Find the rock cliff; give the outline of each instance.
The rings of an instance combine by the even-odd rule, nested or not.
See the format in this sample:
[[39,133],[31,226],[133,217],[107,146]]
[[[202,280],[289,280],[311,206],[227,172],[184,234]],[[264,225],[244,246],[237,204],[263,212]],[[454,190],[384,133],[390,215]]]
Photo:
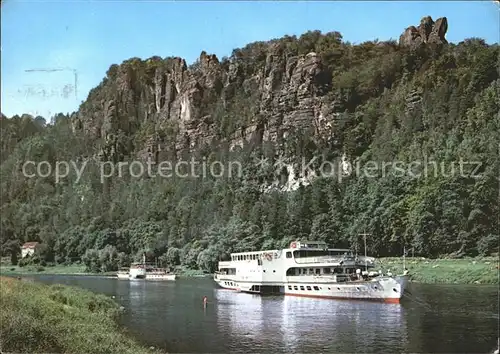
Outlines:
[[[102,154],[118,154],[116,136],[119,131],[127,135],[139,133],[147,124],[149,128],[144,139],[133,150],[139,151],[141,155],[148,151],[153,155],[159,156],[158,152],[164,151],[177,152],[183,149],[195,149],[200,146],[226,142],[233,148],[252,142],[272,141],[279,142],[293,129],[309,130],[321,137],[329,137],[332,119],[336,116],[331,103],[323,99],[331,82],[331,74],[325,70],[319,57],[312,52],[306,55],[287,57],[278,44],[269,48],[262,67],[249,75],[243,61],[231,60],[221,64],[215,55],[201,53],[198,63],[192,68],[187,67],[185,60],[178,58],[159,59],[155,57],[144,62],[134,59],[110,68],[107,77],[100,86],[93,90],[73,120],[74,130],[82,130],[86,133],[105,142]],[[224,110],[246,117],[226,117],[245,124],[235,128],[229,136],[223,137],[217,129],[214,119],[221,119]],[[176,136],[173,141],[165,141],[166,136]],[[130,152],[123,146],[123,154]]]
[[[112,65],[100,85],[90,92],[88,98],[73,117],[73,127],[75,131],[82,131],[99,141],[101,146],[100,157],[106,160],[119,160],[128,155],[134,155],[143,158],[151,157],[156,161],[178,157],[180,151],[192,151],[207,147],[226,145],[230,149],[269,141],[280,151],[288,143],[290,134],[312,135],[318,143],[336,144],[336,125],[341,114],[347,111],[350,98],[353,94],[348,88],[332,90],[333,72],[331,62],[327,68],[324,61],[342,51],[352,58],[353,48],[344,45],[334,36],[335,44],[330,52],[319,54],[313,51],[299,53],[290,49],[289,40],[276,40],[265,43],[256,43],[246,47],[246,52],[235,51],[231,57],[220,60],[214,55],[202,52],[197,62],[189,67],[184,59],[176,57],[165,58],[153,57],[144,61],[134,57],[118,65]],[[447,28],[447,18],[440,18],[435,22],[429,17],[424,17],[419,28],[409,27],[400,37],[400,47],[429,43],[447,43],[444,38]],[[377,45],[380,53],[397,50],[389,45]]]

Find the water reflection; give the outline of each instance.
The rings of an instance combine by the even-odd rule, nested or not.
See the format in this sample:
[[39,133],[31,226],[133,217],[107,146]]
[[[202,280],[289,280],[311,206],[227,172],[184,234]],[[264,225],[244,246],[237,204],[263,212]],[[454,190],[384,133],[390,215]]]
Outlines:
[[[385,304],[357,301],[341,301],[290,297],[284,297],[282,324],[285,344],[290,351],[298,351],[303,352],[317,344],[321,343],[319,350],[327,352],[376,352],[383,351],[387,343],[391,343],[392,347],[395,351],[402,351],[402,339],[406,338],[407,327],[403,317],[404,308],[400,305]],[[380,338],[384,338],[385,343],[381,348],[380,344]]]
[[[228,291],[217,291],[217,325],[227,331],[228,326],[232,336],[237,336],[239,345],[248,345],[248,350],[253,351],[264,350],[290,352],[307,352],[313,349],[323,352],[379,352],[387,349],[387,344],[391,343],[392,350],[400,352],[405,350],[407,337],[407,326],[404,317],[404,307],[400,305],[384,304],[356,301],[339,301],[323,299],[314,299],[295,297],[265,297]],[[252,339],[253,343],[248,342]]]
[[261,338],[263,334],[264,324],[264,318],[262,310],[263,302],[263,297],[256,295],[239,293],[232,291],[222,290],[216,292],[217,299],[216,303],[217,319],[218,323],[222,323],[224,326],[229,325],[233,334],[250,338]]

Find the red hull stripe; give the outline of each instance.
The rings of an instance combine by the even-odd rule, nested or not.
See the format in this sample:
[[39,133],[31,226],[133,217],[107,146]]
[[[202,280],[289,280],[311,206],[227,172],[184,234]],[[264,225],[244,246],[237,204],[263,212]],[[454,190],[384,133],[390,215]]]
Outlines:
[[309,297],[310,298],[333,299],[338,300],[353,300],[372,301],[390,303],[399,304],[401,299],[397,298],[351,298],[343,297],[331,296],[313,295],[303,294],[285,293],[286,296]]

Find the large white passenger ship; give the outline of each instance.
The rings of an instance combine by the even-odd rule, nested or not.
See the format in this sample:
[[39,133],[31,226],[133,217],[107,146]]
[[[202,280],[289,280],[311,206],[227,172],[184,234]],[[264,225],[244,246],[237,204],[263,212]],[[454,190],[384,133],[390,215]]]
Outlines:
[[323,298],[376,300],[393,303],[399,303],[408,281],[408,277],[406,273],[400,276],[384,276],[376,272],[369,271],[375,267],[375,259],[371,257],[354,256],[349,249],[329,249],[325,242],[296,242],[291,243],[288,249],[277,250],[235,253],[231,254],[231,261],[221,261],[218,265],[218,271],[214,276],[214,280],[223,288],[251,293],[264,294],[279,294]]

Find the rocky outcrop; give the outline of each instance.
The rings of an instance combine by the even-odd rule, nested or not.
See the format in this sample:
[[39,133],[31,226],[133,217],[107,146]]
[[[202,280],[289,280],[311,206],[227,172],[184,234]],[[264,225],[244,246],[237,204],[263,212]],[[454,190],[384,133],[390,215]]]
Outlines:
[[446,17],[439,18],[434,22],[430,15],[422,18],[419,27],[412,26],[408,27],[401,35],[399,39],[399,43],[401,46],[418,47],[418,46],[426,43],[431,44],[443,44],[447,43],[445,36],[448,28],[447,19]]
[[[101,141],[103,156],[111,154],[123,155],[123,151],[118,151],[115,132],[119,131],[136,136],[134,149],[143,158],[149,157],[158,160],[187,149],[192,151],[204,146],[226,143],[232,148],[250,143],[259,143],[263,141],[282,142],[290,131],[311,132],[319,137],[330,135],[329,122],[335,115],[330,104],[323,99],[331,82],[331,74],[324,68],[320,58],[315,53],[299,56],[288,56],[280,44],[269,46],[261,67],[249,76],[248,62],[234,58],[228,62],[221,63],[216,56],[202,52],[197,63],[189,69],[182,58],[169,58],[164,60],[152,58],[144,62],[132,59],[109,71],[107,79],[91,93],[74,119],[73,126],[75,130],[82,130]],[[223,136],[219,133],[221,116],[230,114],[224,119],[245,122],[240,126],[236,127],[230,135]],[[240,110],[239,101],[246,112]],[[247,118],[238,117],[244,113]]]

